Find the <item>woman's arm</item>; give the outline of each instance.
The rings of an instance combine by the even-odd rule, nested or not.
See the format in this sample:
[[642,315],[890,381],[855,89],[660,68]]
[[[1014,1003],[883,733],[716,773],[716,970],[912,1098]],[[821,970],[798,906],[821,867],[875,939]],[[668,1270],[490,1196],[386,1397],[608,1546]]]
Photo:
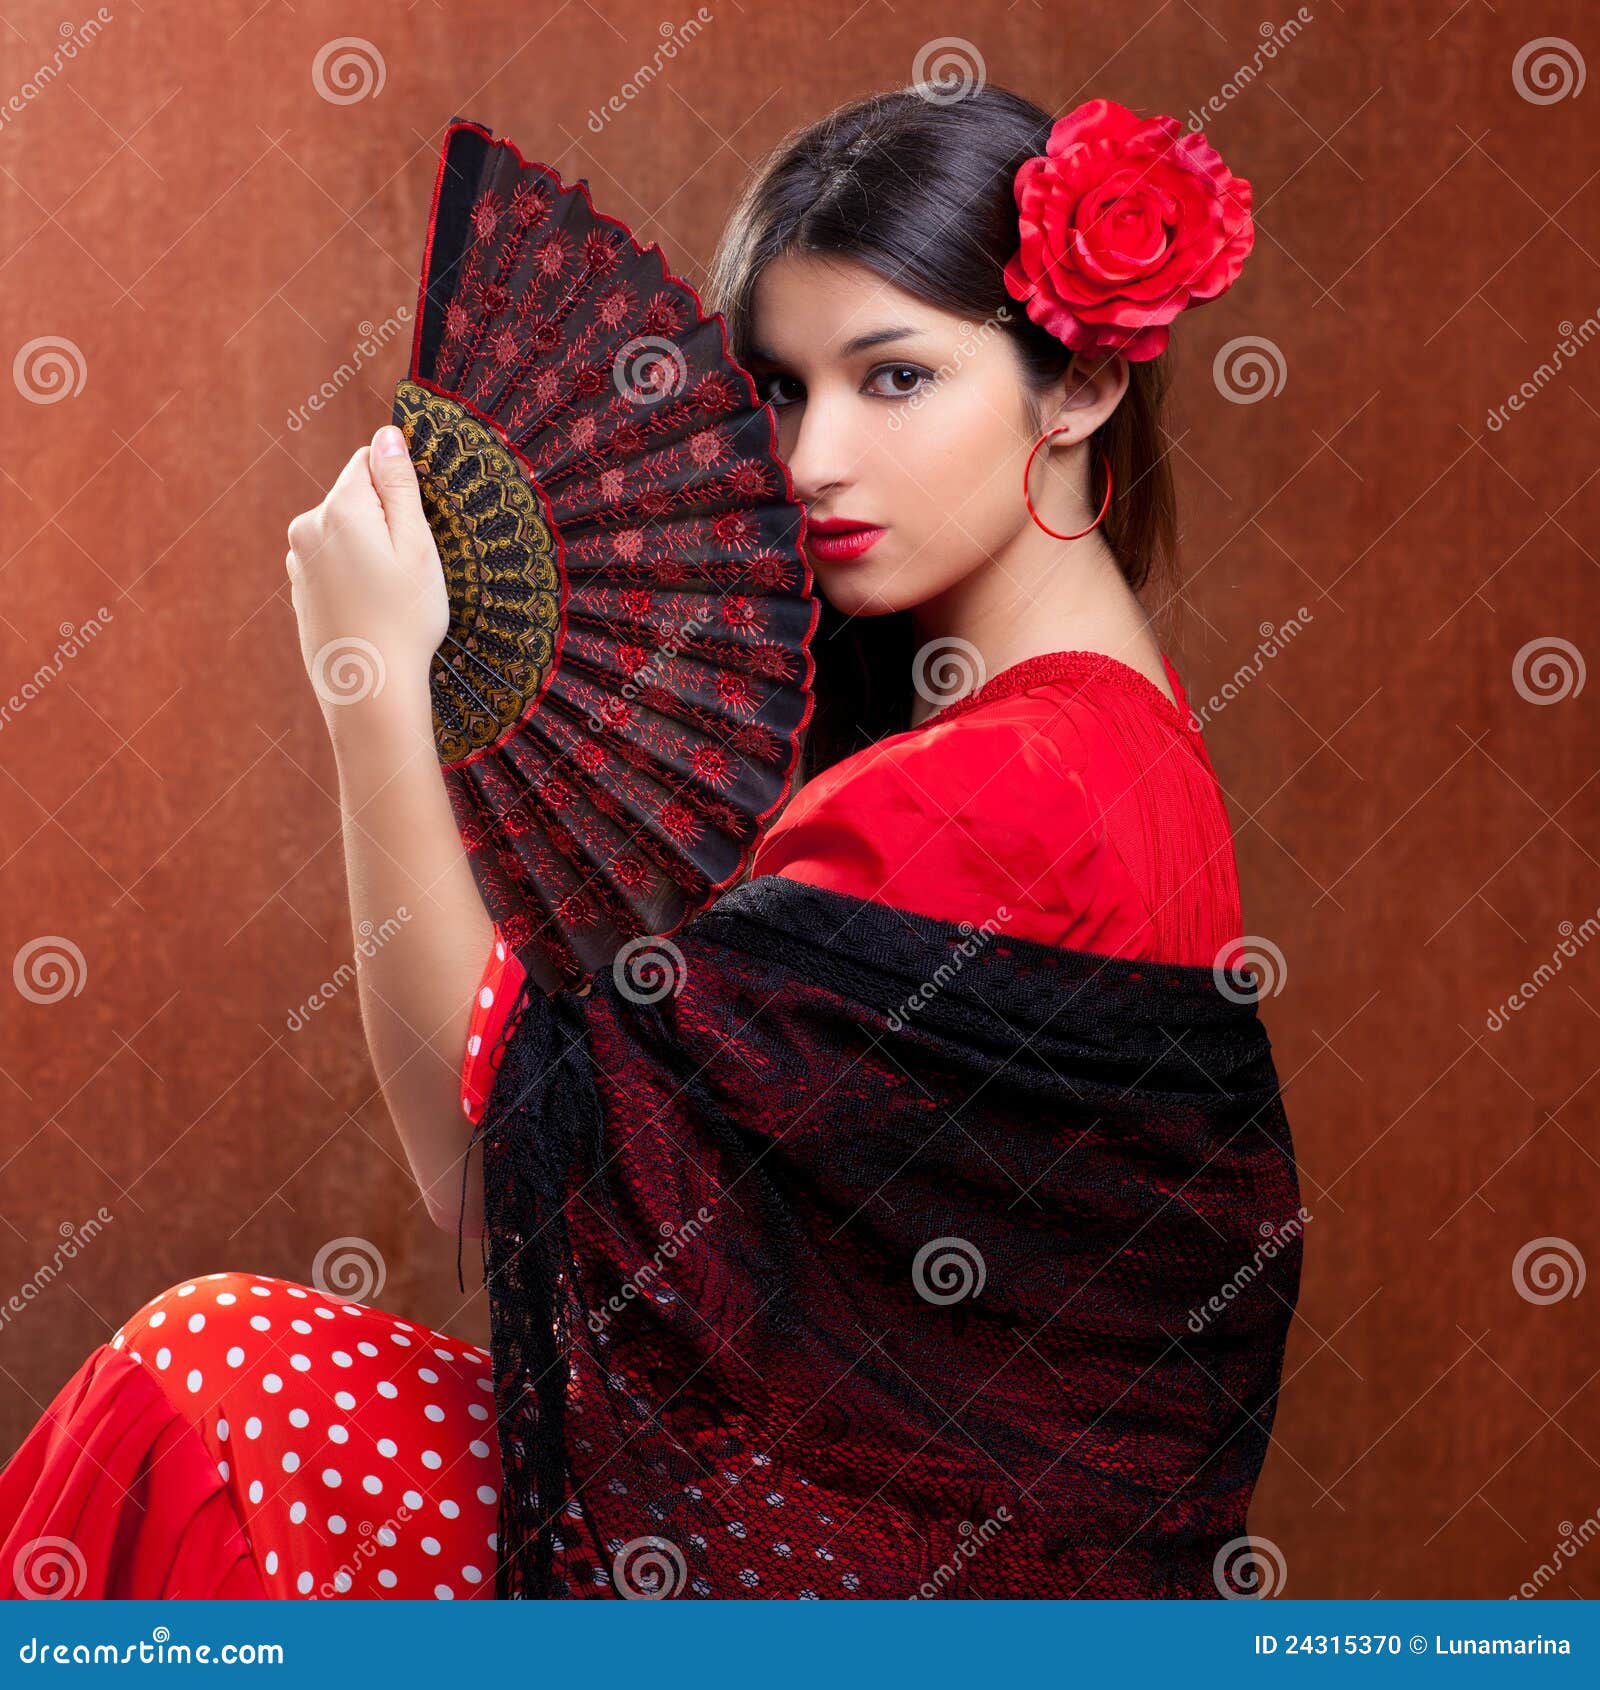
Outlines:
[[[435,749],[428,684],[429,665],[448,628],[449,606],[440,563],[403,435],[387,426],[351,457],[321,505],[290,523],[287,566],[306,668],[323,710],[337,763],[352,921],[358,944],[358,993],[373,1065],[431,1219],[453,1234],[460,1211],[464,1155],[473,1129],[461,1110],[459,1076],[473,997],[494,933],[462,846]],[[467,1180],[466,1230],[481,1233],[481,1164],[475,1155]]]
[[[462,1159],[473,1128],[461,1109],[460,1077],[473,1001],[494,931],[466,858],[441,775],[427,694],[374,699],[373,711],[351,710],[333,731],[353,932],[377,948],[358,960],[358,990],[366,1036],[376,1075],[432,1220],[453,1235],[461,1215]],[[482,1232],[482,1158],[475,1152],[467,1176],[463,1228],[469,1236]]]

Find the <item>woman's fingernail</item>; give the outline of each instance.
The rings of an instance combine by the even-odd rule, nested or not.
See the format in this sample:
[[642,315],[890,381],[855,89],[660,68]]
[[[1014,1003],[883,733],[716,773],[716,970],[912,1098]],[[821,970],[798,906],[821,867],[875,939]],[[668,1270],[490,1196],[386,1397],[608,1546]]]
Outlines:
[[386,426],[379,431],[377,450],[379,457],[395,456],[407,450],[404,435],[398,427]]

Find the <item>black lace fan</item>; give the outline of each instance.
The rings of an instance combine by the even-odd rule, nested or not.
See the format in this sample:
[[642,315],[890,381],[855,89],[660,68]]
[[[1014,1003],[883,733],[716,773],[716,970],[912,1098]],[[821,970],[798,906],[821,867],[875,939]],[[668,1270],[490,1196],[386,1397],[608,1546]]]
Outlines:
[[531,978],[546,991],[583,982],[631,939],[672,933],[742,875],[766,822],[785,799],[813,701],[811,640],[819,612],[802,546],[804,514],[776,448],[774,417],[729,351],[722,315],[707,316],[694,289],[671,273],[658,245],[641,248],[623,222],[594,210],[585,181],[571,185],[480,125],[455,118],[444,137],[427,239],[410,371],[397,387],[393,416],[409,440],[448,586],[451,624],[430,668],[435,736],[453,809],[485,904]]

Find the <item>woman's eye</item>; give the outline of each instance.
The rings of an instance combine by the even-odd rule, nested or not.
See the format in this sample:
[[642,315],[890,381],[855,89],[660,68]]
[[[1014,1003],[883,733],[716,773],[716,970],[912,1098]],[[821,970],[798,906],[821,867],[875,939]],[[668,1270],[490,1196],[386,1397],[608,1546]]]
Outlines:
[[794,402],[794,397],[782,397],[776,390],[783,382],[793,382],[793,378],[776,373],[755,376],[758,398],[761,403],[771,404],[776,410]]
[[[917,366],[905,365],[884,365],[873,371],[868,379],[868,388],[879,396],[894,397],[907,397],[919,390],[922,383],[931,379],[931,373]],[[901,378],[909,378],[909,385],[901,385]],[[886,378],[890,384],[886,386],[878,385]]]

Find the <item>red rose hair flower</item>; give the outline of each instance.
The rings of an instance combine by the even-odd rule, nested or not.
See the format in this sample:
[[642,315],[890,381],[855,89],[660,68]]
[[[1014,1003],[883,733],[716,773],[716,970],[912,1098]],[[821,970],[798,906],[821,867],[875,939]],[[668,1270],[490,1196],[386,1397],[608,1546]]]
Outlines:
[[1027,315],[1074,350],[1097,354],[1119,352],[1132,361],[1151,359],[1167,349],[1170,322],[1187,306],[1217,298],[1234,283],[1254,242],[1251,184],[1232,174],[1200,132],[1186,132],[1172,116],[1141,118],[1115,101],[1095,98],[1063,116],[1052,127],[1045,154],[1028,158],[1013,178],[1022,245],[1005,267],[1004,280],[1011,297],[1026,302]]

